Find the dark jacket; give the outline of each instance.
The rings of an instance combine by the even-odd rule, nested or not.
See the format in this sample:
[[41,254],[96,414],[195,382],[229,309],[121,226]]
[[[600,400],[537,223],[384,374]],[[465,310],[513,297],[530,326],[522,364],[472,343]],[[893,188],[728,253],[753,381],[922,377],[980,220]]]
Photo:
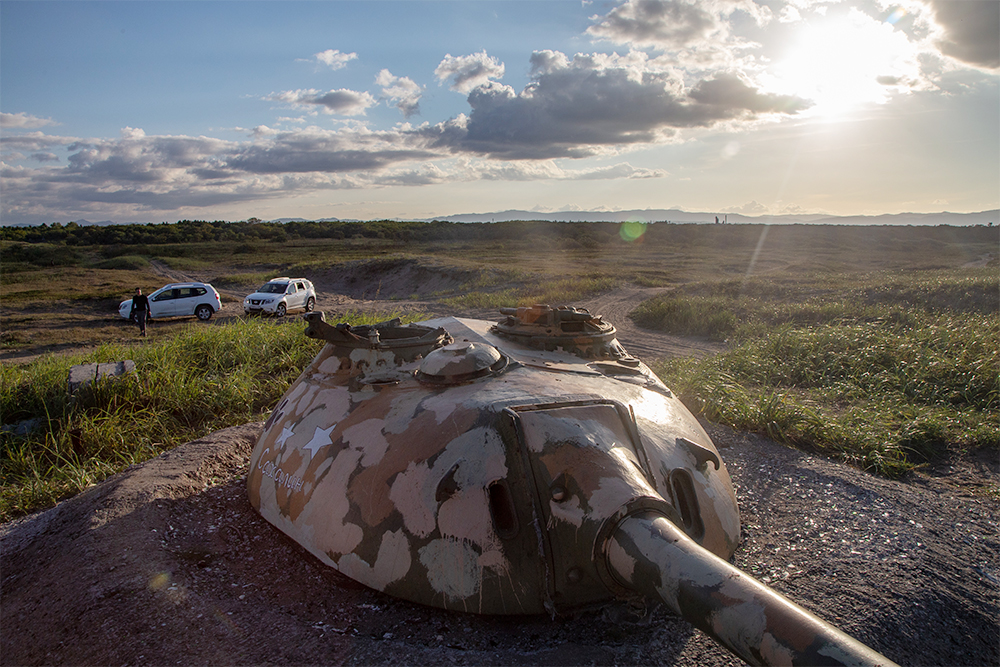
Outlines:
[[146,295],[138,295],[133,297],[130,313],[130,319],[136,311],[143,311],[148,312],[150,308],[148,299]]

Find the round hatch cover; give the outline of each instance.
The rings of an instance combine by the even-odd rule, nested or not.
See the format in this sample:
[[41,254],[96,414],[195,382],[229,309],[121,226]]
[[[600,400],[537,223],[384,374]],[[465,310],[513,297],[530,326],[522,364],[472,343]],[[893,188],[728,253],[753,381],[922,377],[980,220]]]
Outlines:
[[468,342],[460,342],[448,345],[435,350],[427,355],[420,365],[417,376],[420,380],[437,383],[459,383],[487,375],[502,369],[505,365],[505,359],[498,349],[489,344]]

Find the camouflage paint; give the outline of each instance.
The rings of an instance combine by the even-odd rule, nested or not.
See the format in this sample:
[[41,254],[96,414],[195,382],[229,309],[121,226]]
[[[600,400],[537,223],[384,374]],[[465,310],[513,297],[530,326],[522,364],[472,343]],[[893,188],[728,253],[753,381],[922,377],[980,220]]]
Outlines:
[[611,569],[624,585],[634,590],[653,593],[674,611],[718,641],[750,665],[895,665],[885,657],[821,620],[700,546],[664,517],[653,513],[641,513],[629,517],[620,523],[609,538],[605,551]]
[[[455,610],[495,614],[552,613],[621,596],[656,595],[687,618],[708,604],[687,594],[688,590],[722,592],[703,628],[745,659],[782,664],[798,655],[825,656],[837,643],[824,644],[819,652],[803,653],[800,631],[776,632],[770,607],[740,588],[730,592],[725,577],[747,577],[727,564],[739,541],[739,516],[732,482],[715,446],[693,416],[650,370],[618,344],[613,326],[581,309],[539,307],[504,310],[500,323],[446,317],[403,327],[395,321],[369,327],[329,326],[321,313],[309,314],[306,335],[328,342],[279,402],[253,452],[248,479],[249,500],[265,518],[327,564],[366,585],[409,600]],[[646,517],[655,517],[672,531],[669,539],[647,537]],[[676,563],[664,544],[679,536],[688,544]],[[730,636],[729,627],[754,626],[753,641]]]
[[[701,540],[728,558],[739,540],[739,517],[726,469],[698,471],[692,454],[674,443],[679,437],[694,440],[715,451],[708,437],[675,396],[615,341],[613,327],[601,321],[591,328],[605,353],[598,359],[562,351],[562,345],[592,350],[585,332],[575,331],[554,351],[522,344],[526,328],[515,323],[521,338],[505,338],[490,322],[449,318],[424,322],[413,328],[412,339],[435,340],[421,355],[400,351],[409,327],[390,326],[354,329],[328,326],[319,313],[310,316],[310,329],[329,342],[278,404],[253,453],[248,485],[251,502],[267,519],[323,561],[365,584],[409,599],[446,608],[487,613],[531,613],[557,610],[613,597],[592,563],[593,542],[606,519],[641,500],[671,512],[666,474],[678,467],[687,467],[702,486],[697,496],[710,515]],[[538,499],[560,474],[572,478],[564,500]],[[517,532],[500,537],[494,516],[505,499]],[[593,319],[582,310],[556,311],[577,329]],[[551,535],[575,535],[572,548]],[[586,452],[586,465],[576,454]]]

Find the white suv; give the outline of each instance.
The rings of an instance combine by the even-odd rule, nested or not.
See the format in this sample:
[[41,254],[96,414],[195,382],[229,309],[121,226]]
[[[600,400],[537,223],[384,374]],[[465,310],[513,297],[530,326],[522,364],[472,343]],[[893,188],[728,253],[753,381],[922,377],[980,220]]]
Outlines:
[[315,308],[316,294],[313,285],[309,280],[298,278],[278,277],[273,279],[253,293],[244,298],[243,305],[245,313],[270,313],[282,318],[289,310],[302,310],[309,312]]
[[[150,310],[149,317],[153,319],[194,316],[203,321],[209,320],[221,307],[220,295],[209,283],[187,282],[169,284],[148,295]],[[132,298],[120,302],[119,313],[122,318],[129,319],[131,315]]]

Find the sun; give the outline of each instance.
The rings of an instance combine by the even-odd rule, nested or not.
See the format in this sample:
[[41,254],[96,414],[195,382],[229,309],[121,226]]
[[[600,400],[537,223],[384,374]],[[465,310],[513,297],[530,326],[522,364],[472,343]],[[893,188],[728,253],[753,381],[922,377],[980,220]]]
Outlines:
[[894,28],[895,21],[877,21],[856,9],[846,16],[830,19],[820,16],[802,22],[783,57],[770,69],[767,86],[773,91],[807,98],[814,102],[813,115],[836,116],[865,105],[885,103],[895,92],[904,90],[907,82],[917,80],[919,72],[916,47],[903,32]]

